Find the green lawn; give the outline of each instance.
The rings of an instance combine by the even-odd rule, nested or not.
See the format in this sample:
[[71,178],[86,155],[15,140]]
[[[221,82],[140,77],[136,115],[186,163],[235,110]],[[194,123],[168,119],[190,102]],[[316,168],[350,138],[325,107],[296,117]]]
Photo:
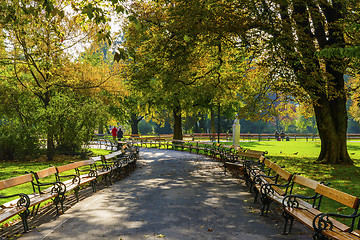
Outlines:
[[[300,173],[302,176],[319,181],[330,182],[332,187],[355,196],[360,197],[360,185],[358,184],[360,181],[360,142],[348,142],[348,150],[350,155],[354,161],[354,166],[343,165],[313,164],[320,152],[320,142],[292,141],[285,142],[269,141],[264,141],[260,142],[241,142],[239,146],[255,150],[267,151],[268,152],[266,156],[271,160],[284,167],[291,173]],[[348,213],[352,210],[344,208],[328,199],[324,199],[322,206],[322,210],[324,211]],[[297,188],[296,190],[302,193],[308,192],[305,189]]]
[[[360,142],[353,141],[348,143],[348,149],[354,161],[354,166],[341,165],[313,164],[320,151],[320,143],[315,141],[290,141],[286,142],[270,141],[262,141],[260,142],[254,141],[252,142],[241,142],[239,146],[255,150],[267,151],[267,157],[271,160],[286,168],[290,173],[299,173],[304,176],[319,181],[330,182],[332,187],[358,197],[360,197],[360,167]],[[23,174],[27,171],[35,171],[49,167],[50,165],[59,166],[75,160],[66,159],[50,163],[45,161],[25,162],[0,162],[0,179],[6,179]],[[339,212],[344,213],[349,211],[349,209],[343,208],[328,200],[323,201],[323,211]],[[97,149],[91,149],[95,155],[106,155],[109,151]],[[12,189],[11,191],[21,191],[28,192],[30,186],[24,186],[20,189]],[[306,189],[298,188],[294,190],[306,193]],[[7,189],[5,195],[12,194]],[[5,193],[0,191],[0,195]]]

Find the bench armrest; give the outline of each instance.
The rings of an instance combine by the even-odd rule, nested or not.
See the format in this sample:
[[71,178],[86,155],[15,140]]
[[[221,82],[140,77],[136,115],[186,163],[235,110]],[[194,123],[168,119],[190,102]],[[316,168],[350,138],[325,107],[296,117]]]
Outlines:
[[286,188],[285,194],[287,193],[287,189],[292,185],[290,184],[292,183],[288,182],[285,184],[270,183],[266,183],[261,186],[260,192],[264,195],[266,195],[273,194],[275,190],[274,190],[273,186],[274,187]]
[[315,216],[313,220],[313,227],[315,231],[315,233],[317,232],[321,233],[321,231],[326,230],[332,230],[333,226],[332,217],[337,217],[341,218],[352,219],[352,223],[348,231],[348,232],[352,232],[354,228],[355,221],[360,215],[360,213],[356,213],[356,211],[352,214],[348,215],[336,213],[321,213]]
[[287,207],[294,208],[300,208],[301,206],[301,205],[298,200],[298,199],[305,200],[310,200],[314,201],[312,205],[315,209],[319,209],[320,205],[318,203],[318,206],[315,206],[315,200],[320,198],[321,196],[322,195],[317,195],[309,196],[297,194],[290,194],[285,196],[282,202],[283,209]]
[[0,195],[1,200],[2,199],[16,197],[20,197],[17,202],[17,204],[16,202],[17,207],[26,207],[24,208],[28,209],[30,205],[30,199],[27,194],[21,193],[17,193],[19,194],[8,195],[4,196],[6,195]]
[[41,187],[50,186],[52,185],[53,187],[50,192],[52,193],[56,193],[60,195],[61,194],[65,194],[66,190],[66,185],[63,183],[59,181],[54,182],[46,183],[36,182],[38,183],[32,182],[33,185],[38,187],[39,191],[39,194],[43,194],[42,190],[41,192]]
[[263,178],[274,179],[275,177],[275,179],[279,176],[275,175],[274,176],[263,174],[259,174],[254,176],[254,180],[253,180],[255,184],[259,184],[261,185],[265,183],[260,179]]
[[61,178],[72,178],[72,182],[74,185],[77,181],[78,185],[80,183],[80,179],[78,175],[74,174],[66,175],[61,175],[57,174],[57,178],[59,182],[63,182],[61,180]]

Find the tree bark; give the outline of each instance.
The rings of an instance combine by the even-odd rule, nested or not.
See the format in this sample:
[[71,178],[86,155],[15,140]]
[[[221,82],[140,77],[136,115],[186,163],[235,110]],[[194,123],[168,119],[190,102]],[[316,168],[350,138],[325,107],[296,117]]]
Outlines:
[[314,108],[319,134],[321,141],[321,151],[317,160],[317,162],[321,163],[340,164],[354,164],[350,157],[347,150],[347,119],[348,121],[346,106],[346,96],[338,97],[333,100],[328,101],[328,97],[324,96],[319,98],[317,102],[314,106]]
[[[335,56],[319,58],[315,55],[316,52],[327,48],[345,48],[344,32],[339,23],[343,19],[346,9],[340,0],[331,4],[325,1],[318,5],[313,1],[294,1],[293,8],[293,17],[295,21],[296,33],[297,40],[287,32],[291,32],[288,11],[284,11],[290,7],[286,3],[282,7],[282,12],[283,30],[289,39],[283,43],[286,55],[287,62],[292,68],[300,84],[309,95],[313,104],[319,134],[321,141],[321,150],[317,162],[335,164],[353,164],[347,150],[347,119],[346,98],[344,76],[346,65],[345,60]],[[296,55],[292,54],[297,51],[302,54]],[[295,43],[296,47],[292,44]]]
[[214,112],[213,108],[211,108],[211,115],[210,113],[211,117],[210,122],[211,128],[210,132],[212,133],[210,134],[215,134],[216,132],[215,116],[215,110]]
[[139,122],[144,118],[142,117],[140,117],[136,114],[131,114],[130,118],[131,132],[132,135],[137,135],[139,134],[138,127]]
[[173,139],[176,140],[183,140],[182,127],[182,122],[181,109],[182,108],[178,107],[174,109],[173,108],[174,124],[174,130]]

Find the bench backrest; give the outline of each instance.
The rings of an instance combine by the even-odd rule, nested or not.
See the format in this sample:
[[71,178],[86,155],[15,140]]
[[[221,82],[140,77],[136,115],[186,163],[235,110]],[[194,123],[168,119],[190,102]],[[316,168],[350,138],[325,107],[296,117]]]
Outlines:
[[290,181],[292,177],[292,174],[285,170],[275,163],[271,163],[269,167],[280,176],[287,181]]
[[238,152],[245,152],[245,150],[241,147],[239,146],[234,149]]
[[264,156],[260,156],[259,161],[260,163],[264,163],[266,159]]
[[29,174],[27,174],[23,175],[8,179],[0,181],[0,190],[6,189],[9,188],[26,183],[31,182],[33,179],[33,177],[31,173]]
[[271,164],[275,164],[268,159],[266,158],[262,160],[264,161],[263,162],[265,166],[270,167]]
[[344,205],[354,209],[357,209],[359,205],[359,199],[356,197],[351,195],[329,187],[321,184],[318,184],[315,191],[320,194],[338,202]]
[[248,152],[239,151],[238,154],[239,156],[243,157],[247,157],[259,159],[261,155],[261,154],[254,153]]
[[266,153],[262,151],[253,150],[249,149],[247,149],[246,152],[249,153],[260,156],[260,155],[264,155]]
[[[56,166],[57,173],[60,173],[71,170],[84,166],[89,165],[89,161],[87,160],[83,160],[85,161],[80,161],[64,165],[57,167]],[[91,161],[93,161],[92,159]]]
[[47,177],[52,175],[56,173],[57,173],[56,167],[50,167],[36,172],[34,173],[37,179],[39,179]]
[[320,183],[316,181],[299,175],[295,175],[293,179],[293,182],[306,187],[311,189],[315,190],[318,184],[320,184]]

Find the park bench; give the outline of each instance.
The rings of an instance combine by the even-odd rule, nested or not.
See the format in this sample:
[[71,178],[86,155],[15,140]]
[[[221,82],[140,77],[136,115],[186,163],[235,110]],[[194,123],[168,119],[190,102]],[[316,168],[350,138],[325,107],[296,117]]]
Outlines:
[[210,154],[213,158],[217,158],[217,157],[221,159],[222,160],[223,160],[225,155],[224,154],[224,149],[220,143],[214,143],[216,142],[212,143],[212,145],[210,145]]
[[111,151],[115,150],[113,149],[118,147],[118,143],[116,141],[108,139],[106,139],[106,149],[108,149],[108,147]]
[[234,152],[226,153],[226,161],[224,164],[224,172],[226,173],[227,168],[234,168],[238,171],[244,174],[244,176],[247,182],[248,183],[250,179],[248,174],[251,170],[252,166],[257,168],[261,165],[263,168],[263,162],[265,158],[263,153],[262,155],[261,152],[248,152],[249,150],[245,151],[244,149],[240,147],[236,147]]
[[[62,204],[62,200],[64,197],[65,190],[65,186],[61,182],[57,182],[41,183],[41,185],[35,182],[34,174],[29,173],[24,175],[0,181],[0,190],[3,190],[11,188],[16,187],[23,184],[28,184],[30,189],[34,190],[29,194],[19,193],[9,196],[0,195],[0,199],[5,199],[9,198],[10,202],[2,203],[0,207],[0,223],[18,214],[21,217],[25,232],[30,231],[27,222],[27,218],[32,214],[36,214],[38,210],[40,204],[51,199],[56,207],[57,212],[59,215],[58,203]],[[33,208],[30,214],[30,207],[34,207]],[[27,190],[30,192],[32,190]]]
[[254,200],[255,202],[260,192],[261,198],[262,205],[261,210],[261,215],[267,215],[271,203],[274,202],[281,204],[285,196],[290,193],[291,188],[292,190],[293,183],[292,181],[293,175],[275,163],[265,159],[264,162],[265,165],[268,166],[268,172],[271,174],[264,174],[263,172],[259,172],[257,175],[255,170],[255,175],[252,179],[252,187],[255,194]]
[[[48,195],[52,196],[51,199],[52,200],[56,207],[57,214],[59,214],[58,204],[60,203],[62,212],[63,210],[63,203],[65,199],[66,186],[61,182],[57,181],[56,177],[55,177],[57,172],[55,167],[49,167],[49,168],[41,170],[40,170],[36,172],[31,171],[34,177],[32,183],[33,188],[34,192],[39,193],[37,194],[48,196]],[[36,211],[35,208],[33,209],[34,210],[36,215],[41,204],[37,204]],[[53,175],[53,178],[49,177]]]
[[103,166],[110,166],[111,170],[111,176],[117,176],[117,178],[120,178],[123,169],[124,169],[129,165],[135,165],[132,163],[135,163],[138,156],[138,147],[125,144],[123,144],[120,150],[104,156],[101,156],[100,160],[101,160]]
[[[360,226],[359,222],[356,228],[355,224],[358,220],[360,215],[358,211],[360,202],[359,198],[321,184],[316,184],[315,193],[316,193],[334,201],[345,208],[349,208],[352,213],[346,214],[335,213],[335,208],[333,213],[322,212],[315,208],[311,208],[304,207],[299,203],[299,199],[303,199],[302,196],[292,195],[285,197],[283,203],[283,208],[285,212],[314,231],[313,239],[331,239],[340,240],[351,239],[360,240]],[[349,225],[345,224],[339,220],[347,219],[350,223]]]
[[[5,202],[7,198],[11,201],[4,203],[2,203],[0,207],[0,222],[3,222],[12,217],[18,215],[21,217],[22,223],[24,228],[24,232],[30,231],[29,230],[27,219],[30,214],[30,198],[27,194],[23,193],[18,193],[10,195],[0,195],[0,200]],[[24,175],[0,181],[0,190],[4,190],[15,187],[22,184],[31,183],[33,179],[32,174]],[[34,202],[37,202],[41,199],[35,199],[34,193],[32,197]]]
[[[91,185],[94,192],[96,192],[96,186],[97,180],[100,176],[104,176],[105,181],[109,186],[108,179],[111,172],[111,167],[103,164],[97,167],[94,160],[84,160],[64,165],[56,167],[56,171],[55,176],[57,181],[62,182],[66,187],[66,192],[74,191],[77,201],[80,199],[78,193],[82,185],[89,184]],[[71,171],[73,172],[65,175],[61,175]],[[51,172],[47,172],[50,174]]]
[[[38,192],[45,193],[53,191],[54,190],[46,186],[56,183],[60,185],[62,194],[57,197],[54,202],[56,205],[60,203],[63,209],[63,203],[65,200],[65,193],[74,190],[77,200],[78,198],[78,190],[80,186],[89,183],[91,185],[93,192],[96,192],[96,184],[100,177],[104,177],[105,182],[107,182],[107,176],[111,171],[109,167],[101,165],[97,167],[95,162],[93,159],[76,162],[61,166],[55,167],[51,167],[36,172],[32,172],[34,176],[34,180],[32,183],[34,188],[38,188]],[[64,173],[72,170],[75,172],[64,175]]]
[[[290,194],[285,197],[282,202],[283,208],[283,216],[285,220],[284,230],[284,234],[288,234],[291,233],[292,225],[293,225],[294,217],[285,210],[296,212],[298,210],[294,208],[296,208],[305,210],[311,212],[318,211],[320,207],[321,203],[322,195],[315,192],[316,187],[320,184],[324,184],[323,182],[319,182],[302,176],[298,174],[295,174],[292,181],[294,183],[291,190],[290,189]],[[294,194],[294,188],[300,188],[307,191],[307,195],[296,193],[298,194]],[[287,226],[290,221],[289,229],[287,231]]]
[[201,150],[202,151],[203,151],[206,156],[207,154],[209,149],[209,145],[207,144],[196,141],[194,142],[190,142],[192,143],[191,147],[191,151],[190,152],[193,150],[195,150],[197,154],[199,154]]
[[172,149],[175,150],[179,149],[183,149],[183,147],[184,141],[182,140],[172,140]]

